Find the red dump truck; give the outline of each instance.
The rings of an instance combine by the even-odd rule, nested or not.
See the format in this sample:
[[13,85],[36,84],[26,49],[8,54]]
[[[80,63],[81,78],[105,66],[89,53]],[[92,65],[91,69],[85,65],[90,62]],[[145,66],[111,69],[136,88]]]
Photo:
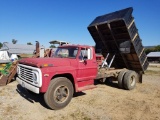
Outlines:
[[[118,86],[125,89],[130,90],[135,88],[136,82],[142,82],[142,76],[143,72],[148,68],[148,64],[141,41],[132,16],[133,8],[128,8],[98,17],[87,27],[96,44],[95,48],[91,46],[83,45],[69,45],[69,44],[58,47],[54,54],[47,58],[28,58],[20,60],[17,69],[17,80],[19,84],[28,90],[37,94],[44,93],[44,100],[47,105],[52,109],[59,109],[63,108],[68,105],[72,98],[74,92],[78,92],[83,91],[89,89],[95,88],[94,81],[97,80],[104,82],[108,78],[115,78],[118,82]],[[98,65],[96,59],[96,53],[101,53],[105,58],[101,65]]]

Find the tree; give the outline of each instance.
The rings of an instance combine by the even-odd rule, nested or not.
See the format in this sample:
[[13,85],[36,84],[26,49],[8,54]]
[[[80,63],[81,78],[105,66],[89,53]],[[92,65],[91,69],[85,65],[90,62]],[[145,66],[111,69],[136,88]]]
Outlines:
[[149,48],[145,49],[145,53],[147,54],[151,52],[155,52],[160,51],[160,45],[158,45],[152,48]]
[[32,43],[30,42],[28,42],[27,45],[32,45]]
[[12,43],[15,44],[16,44],[18,40],[12,39]]
[[0,49],[3,45],[0,41]]
[[50,45],[50,48],[56,48],[56,46],[54,45]]
[[155,51],[160,51],[160,45],[158,45],[155,47]]
[[145,49],[146,56],[148,54],[150,54],[148,53],[155,51],[153,49],[147,48],[149,49]]

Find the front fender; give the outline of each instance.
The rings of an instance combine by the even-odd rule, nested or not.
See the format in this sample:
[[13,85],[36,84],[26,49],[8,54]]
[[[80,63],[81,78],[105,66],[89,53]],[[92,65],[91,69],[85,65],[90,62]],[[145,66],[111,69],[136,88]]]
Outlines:
[[71,74],[73,78],[73,82],[75,82],[72,84],[77,84],[76,79],[76,71],[73,67],[67,66],[65,67],[61,68],[63,67],[53,67],[43,68],[41,69],[42,73],[42,87],[40,88],[40,92],[43,93],[45,93],[47,90],[51,80],[57,76],[62,77],[64,77],[65,74]]

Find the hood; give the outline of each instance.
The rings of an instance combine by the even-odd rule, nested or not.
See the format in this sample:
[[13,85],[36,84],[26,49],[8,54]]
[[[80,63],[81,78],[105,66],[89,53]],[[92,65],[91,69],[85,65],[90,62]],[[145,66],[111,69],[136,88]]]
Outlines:
[[53,67],[60,66],[70,66],[70,61],[68,59],[60,58],[26,58],[19,61],[20,65],[21,64],[29,65],[35,67],[39,67],[39,68],[43,66],[45,64],[49,64],[53,66]]

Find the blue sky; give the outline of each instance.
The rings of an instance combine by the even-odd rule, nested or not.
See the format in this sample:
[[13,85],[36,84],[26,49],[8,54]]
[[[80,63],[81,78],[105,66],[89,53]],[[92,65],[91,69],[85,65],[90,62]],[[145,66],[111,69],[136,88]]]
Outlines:
[[46,47],[50,47],[49,41],[54,40],[61,40],[69,42],[75,44],[95,45],[95,44],[86,27],[98,16],[125,8],[129,7],[133,7],[134,11],[133,10],[133,15],[135,19],[136,25],[139,31],[140,36],[144,46],[156,45],[160,45],[160,0],[0,0],[0,42],[10,42],[14,39],[18,40],[17,44],[27,44],[27,42],[31,42],[33,45],[37,39],[40,43]]

